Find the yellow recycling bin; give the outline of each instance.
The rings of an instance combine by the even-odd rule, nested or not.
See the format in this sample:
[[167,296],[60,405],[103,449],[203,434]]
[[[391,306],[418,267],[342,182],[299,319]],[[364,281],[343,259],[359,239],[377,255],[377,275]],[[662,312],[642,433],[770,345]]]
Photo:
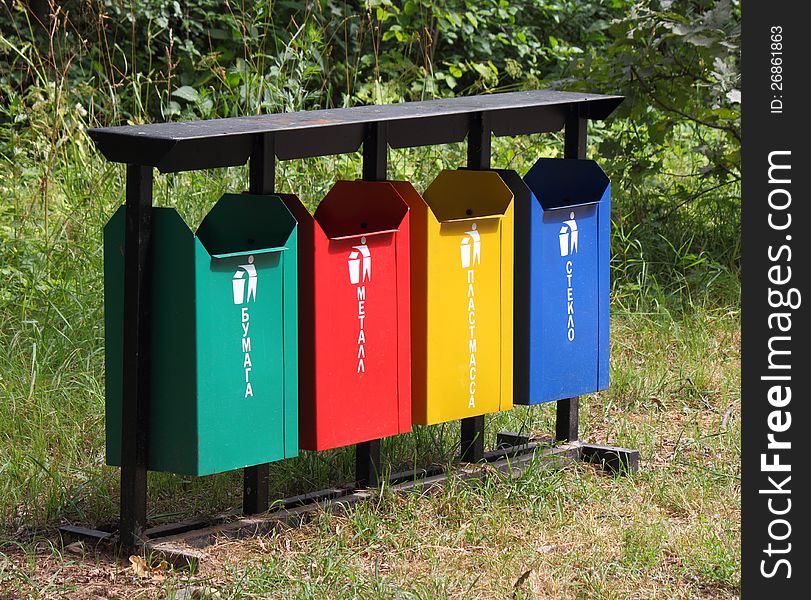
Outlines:
[[412,388],[412,422],[428,425],[511,409],[513,393],[513,194],[497,173],[486,171],[448,170],[441,173],[421,197],[407,184],[397,188],[411,208]]

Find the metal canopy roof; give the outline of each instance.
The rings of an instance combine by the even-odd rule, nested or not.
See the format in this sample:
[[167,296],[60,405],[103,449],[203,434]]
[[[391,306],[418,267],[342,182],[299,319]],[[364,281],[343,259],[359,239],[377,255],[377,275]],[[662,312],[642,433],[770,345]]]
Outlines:
[[472,115],[482,115],[494,135],[501,136],[556,131],[563,128],[567,116],[576,115],[583,118],[601,120],[609,116],[622,101],[624,97],[556,91],[538,90],[383,105],[375,105],[208,120],[90,129],[89,135],[106,158],[114,162],[156,167],[163,172],[169,172],[241,165],[248,161],[256,137],[272,133],[275,155],[281,160],[355,152],[360,148],[367,124],[379,123],[384,125],[387,142],[393,148],[411,147],[464,141],[469,129]]

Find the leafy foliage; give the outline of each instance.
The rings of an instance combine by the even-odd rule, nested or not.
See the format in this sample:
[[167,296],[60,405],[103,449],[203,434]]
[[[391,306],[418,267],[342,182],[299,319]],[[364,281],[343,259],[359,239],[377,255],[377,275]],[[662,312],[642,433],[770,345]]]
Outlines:
[[[633,4],[625,17],[613,20],[608,29],[611,42],[598,54],[593,49],[590,63],[584,60],[580,88],[584,81],[624,94],[628,98],[617,113],[618,120],[599,144],[600,155],[608,157],[607,169],[623,185],[625,214],[618,217],[627,229],[638,226],[634,235],[650,241],[648,252],[660,257],[666,267],[660,279],[674,273],[678,287],[686,283],[692,288],[710,285],[723,267],[737,270],[740,245],[740,6],[729,1],[697,2],[664,0],[660,3],[647,1]],[[626,124],[618,131],[617,122]]]
[[[50,195],[63,170],[90,159],[94,152],[83,131],[87,126],[166,120],[210,118],[544,87],[624,94],[627,98],[611,122],[593,124],[590,132],[593,148],[615,183],[617,231],[646,242],[644,252],[618,235],[615,240],[616,267],[625,284],[645,273],[670,289],[709,285],[720,270],[738,271],[740,207],[740,3],[732,0],[439,0],[292,1],[148,0],[130,3],[117,0],[7,1],[0,6],[0,153],[14,181],[37,180],[44,230],[49,231]],[[17,216],[2,218],[6,233]]]

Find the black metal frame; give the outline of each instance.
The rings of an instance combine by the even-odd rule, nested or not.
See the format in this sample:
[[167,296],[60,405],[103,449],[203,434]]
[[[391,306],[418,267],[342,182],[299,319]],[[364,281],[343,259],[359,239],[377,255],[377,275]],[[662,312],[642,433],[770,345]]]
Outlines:
[[[574,110],[567,116],[564,131],[564,158],[573,159],[585,159],[587,148],[587,119],[582,117],[578,111]],[[555,440],[560,441],[579,441],[579,398],[569,398],[561,400],[556,403],[556,431]]]
[[[257,516],[241,516],[235,512],[228,512],[205,519],[191,519],[144,529],[144,541],[139,547],[153,556],[159,556],[178,567],[185,568],[206,559],[206,555],[203,549],[223,537],[244,537],[270,531],[282,524],[289,526],[298,525],[323,511],[338,512],[369,498],[369,492],[355,487],[325,489],[275,501],[272,510]],[[481,479],[499,471],[509,477],[518,477],[531,463],[543,468],[558,468],[577,460],[600,464],[608,471],[619,474],[636,471],[638,467],[638,453],[629,449],[588,445],[580,442],[556,443],[552,438],[532,438],[514,432],[498,432],[496,450],[484,452],[478,464],[461,464],[453,473],[461,480]],[[441,466],[392,474],[387,481],[390,490],[397,493],[423,492],[445,482],[450,474]],[[110,532],[78,526],[67,525],[59,528],[63,538],[76,538],[88,540],[101,547],[108,547],[115,542],[115,536]]]
[[121,542],[126,547],[135,545],[146,523],[147,493],[147,453],[150,386],[150,364],[148,358],[150,331],[150,285],[151,281],[150,246],[152,215],[152,168],[128,164],[126,189],[125,252],[125,288],[123,346],[124,350],[121,469],[120,484]]
[[[488,170],[491,166],[491,135],[490,116],[485,113],[473,113],[470,118],[467,153],[467,168],[473,170]],[[480,462],[484,455],[485,415],[473,416],[460,420],[460,461],[472,463]]]
[[[253,141],[253,147],[249,163],[249,190],[252,194],[263,195],[275,193],[275,136],[271,133],[267,133],[256,136]],[[243,469],[243,514],[248,515],[258,514],[266,512],[269,507],[269,464],[265,463]]]
[[[376,106],[370,106],[193,122],[93,129],[88,133],[107,160],[127,164],[126,192],[124,346],[121,493],[119,541],[126,551],[136,549],[159,532],[147,529],[147,449],[150,396],[149,341],[150,249],[153,167],[164,173],[240,165],[250,162],[250,192],[260,194],[274,193],[275,161],[363,150],[363,178],[372,181],[386,180],[387,149],[431,145],[468,140],[468,169],[489,169],[491,157],[491,135],[504,136],[565,130],[565,158],[585,158],[587,119],[606,119],[622,101],[623,97],[550,91],[533,91]],[[637,470],[638,451],[580,443],[578,431],[578,398],[558,401],[555,440],[576,444],[576,458],[599,463],[613,471]],[[269,508],[267,463],[244,469],[243,514],[265,513]],[[356,486],[377,486],[381,472],[380,439],[356,445]],[[461,420],[461,461],[476,462],[489,459],[484,450],[484,416]],[[108,538],[108,533],[67,526],[63,531],[74,535],[81,531],[93,539]],[[162,528],[173,532],[193,527],[187,523]]]
[[88,134],[109,161],[155,167],[162,173],[244,165],[254,153],[256,136],[275,133],[274,151],[278,160],[284,160],[355,152],[362,146],[369,123],[386,123],[388,145],[393,148],[415,147],[463,141],[469,132],[471,115],[478,113],[487,120],[493,135],[502,136],[560,131],[575,108],[581,118],[602,120],[608,117],[622,101],[623,97],[541,90],[403,103],[381,106],[369,106],[178,123],[171,123],[91,129]]
[[[367,123],[364,133],[362,157],[362,179],[369,181],[385,181],[387,177],[388,164],[387,155],[388,142],[387,138],[388,130],[388,124],[384,122]],[[373,439],[356,445],[355,451],[356,465],[355,471],[357,488],[378,487],[381,471],[381,439]]]

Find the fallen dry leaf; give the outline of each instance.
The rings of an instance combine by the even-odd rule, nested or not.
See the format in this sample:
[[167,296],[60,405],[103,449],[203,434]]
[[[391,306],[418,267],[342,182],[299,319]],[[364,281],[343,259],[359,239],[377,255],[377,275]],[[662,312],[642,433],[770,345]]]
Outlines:
[[166,560],[161,561],[160,564],[155,567],[150,567],[148,563],[141,557],[136,555],[131,555],[129,558],[134,574],[140,578],[151,578],[156,581],[162,581],[165,577],[164,573],[168,570],[169,566]]
[[136,576],[140,578],[145,578],[150,577],[151,573],[151,569],[144,559],[139,556],[135,555],[131,555],[129,559],[133,571]]
[[514,584],[513,599],[517,599],[519,596],[519,591],[526,581],[531,574],[533,569],[529,569],[522,574],[516,581]]

